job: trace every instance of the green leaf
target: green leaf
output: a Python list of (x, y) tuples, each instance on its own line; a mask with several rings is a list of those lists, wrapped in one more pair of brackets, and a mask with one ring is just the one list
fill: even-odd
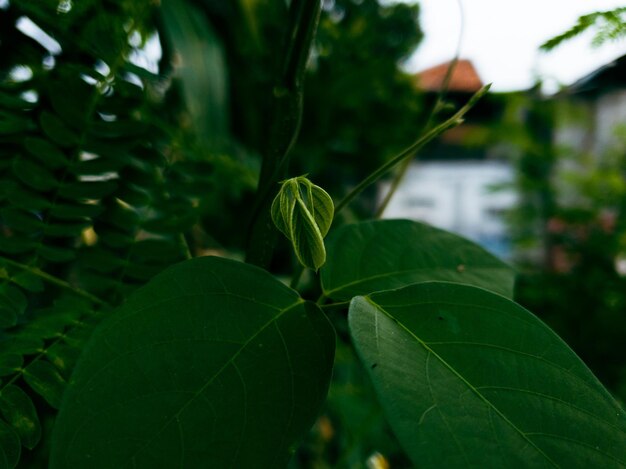
[(180, 258), (180, 247), (178, 244), (166, 239), (147, 239), (136, 242), (133, 246), (131, 256), (131, 260), (134, 259), (138, 262), (142, 260), (153, 261), (159, 261), (174, 262)]
[(42, 210), (50, 207), (51, 202), (46, 198), (33, 193), (14, 183), (10, 183), (6, 189), (7, 198), (12, 205), (27, 210)]
[(17, 464), (20, 458), (21, 450), (20, 440), (15, 430), (4, 422), (0, 420), (0, 467), (5, 468), (14, 468)]
[(25, 232), (39, 231), (44, 224), (40, 218), (34, 213), (15, 208), (5, 208), (0, 213), (4, 224), (12, 228)]
[(74, 249), (68, 248), (64, 248), (53, 246), (42, 245), (38, 251), (43, 258), (52, 262), (67, 262), (72, 260), (76, 257), (76, 253)]
[(60, 195), (69, 199), (79, 199), (83, 198), (92, 199), (98, 199), (110, 194), (117, 188), (117, 183), (112, 181), (90, 181), (88, 182), (77, 182), (66, 184), (59, 189), (59, 193)]
[(26, 393), (16, 386), (10, 385), (1, 390), (0, 397), (0, 411), (5, 419), (19, 435), (22, 445), (29, 449), (34, 448), (41, 438), (41, 428), (37, 414), (33, 403)]
[(45, 232), (46, 236), (59, 237), (75, 237), (80, 235), (84, 229), (91, 225), (86, 221), (81, 222), (69, 223), (64, 223), (56, 221), (54, 222), (56, 223), (45, 226)]
[(52, 80), (47, 87), (49, 88), (48, 95), (54, 112), (65, 122), (77, 128), (81, 128), (89, 119), (89, 115), (92, 111), (89, 106), (84, 104), (89, 102), (96, 90), (81, 79), (80, 75), (72, 71), (66, 69), (61, 71), (62, 75), (62, 79)]
[(50, 363), (41, 359), (30, 363), (25, 369), (23, 373), (25, 381), (29, 384), (32, 389), (43, 397), (52, 407), (56, 408), (60, 407), (62, 397), (67, 384), (57, 369)]
[(55, 217), (66, 220), (72, 220), (95, 217), (101, 213), (103, 209), (101, 205), (89, 203), (69, 203), (65, 204), (57, 204), (51, 208), (50, 213)]
[(506, 298), (475, 287), (439, 282), (412, 285), (401, 289), (354, 298), (349, 313), (350, 331), (360, 357), (373, 382), (389, 421), (405, 450), (417, 466), (425, 468), (457, 467), (623, 467), (626, 463), (626, 414), (569, 347), (534, 315)]
[(89, 130), (91, 134), (96, 137), (112, 138), (127, 137), (125, 138), (139, 137), (149, 129), (148, 125), (139, 121), (126, 119), (110, 122), (103, 122), (105, 121), (91, 123)]
[(169, 467), (232, 467), (243, 468), (286, 467), (293, 446), (311, 426), (325, 398), (330, 378), (335, 342), (333, 329), (321, 311), (264, 271), (252, 266), (220, 258), (204, 257), (177, 264), (156, 277), (100, 325), (90, 339), (76, 367), (55, 424), (50, 468)]
[(43, 343), (41, 340), (30, 338), (23, 338), (11, 336), (0, 340), (0, 355), (17, 353), (20, 354), (27, 354), (40, 353), (43, 348)]
[(25, 101), (22, 98), (8, 93), (0, 92), (0, 108), (15, 110), (24, 110), (32, 108), (32, 104)]
[(23, 359), (22, 355), (14, 354), (0, 354), (0, 376), (5, 376), (10, 375), (20, 370), (23, 364)]
[(150, 194), (144, 190), (136, 186), (132, 186), (131, 184), (127, 184), (122, 186), (117, 190), (116, 195), (119, 199), (132, 206), (139, 207), (148, 205), (152, 202), (152, 198)]
[(77, 162), (72, 168), (72, 173), (79, 176), (84, 175), (98, 175), (104, 173), (110, 173), (119, 171), (127, 162), (123, 160), (119, 160), (103, 157), (98, 157), (98, 158)]
[(26, 138), (23, 142), (24, 146), (28, 152), (37, 158), (48, 167), (55, 169), (63, 167), (67, 164), (67, 160), (63, 152), (54, 145), (48, 141), (40, 138)]
[(40, 116), (40, 124), (45, 134), (55, 143), (63, 147), (68, 147), (74, 145), (78, 140), (77, 135), (71, 130), (56, 116), (50, 112), (46, 111), (43, 111)]
[(69, 376), (73, 370), (81, 351), (80, 348), (61, 343), (56, 344), (48, 350), (47, 357), (54, 366), (65, 376)]
[(304, 175), (284, 181), (280, 190), (272, 203), (271, 215), (275, 225), (291, 242), (295, 253), (301, 264), (316, 270), (326, 262), (326, 252), (323, 239), (329, 229), (333, 218), (334, 208), (331, 197), (321, 188), (312, 184)]
[(22, 158), (16, 158), (13, 165), (13, 170), (16, 176), (26, 185), (40, 191), (48, 191), (54, 189), (58, 184), (52, 173), (45, 169), (43, 166), (36, 164), (25, 158), (21, 157)]
[(321, 271), (321, 278), (324, 295), (337, 300), (348, 300), (357, 295), (365, 295), (373, 292), (398, 288), (414, 283), (436, 280), (462, 283), (481, 287), (509, 297), (513, 297), (514, 272), (510, 267), (477, 245), (460, 237), (425, 224), (407, 220), (383, 220), (346, 225), (332, 233), (327, 242), (329, 262)]
[(116, 256), (115, 253), (107, 249), (103, 249), (100, 245), (95, 247), (86, 249), (81, 252), (81, 261), (92, 268), (99, 272), (106, 273), (111, 273), (120, 268), (124, 264), (124, 260)]
[(135, 242), (135, 237), (131, 234), (120, 233), (112, 230), (99, 234), (99, 241), (103, 244), (115, 248), (126, 248)]
[(35, 242), (29, 239), (20, 238), (12, 237), (7, 237), (5, 238), (0, 238), (0, 251), (12, 254), (22, 254), (30, 251), (36, 246)]
[(20, 289), (4, 281), (0, 286), (0, 327), (8, 327), (16, 324), (18, 316), (23, 314), (27, 306), (27, 299)]
[(30, 120), (19, 117), (14, 114), (0, 111), (0, 136), (14, 134), (22, 132), (31, 129), (33, 126)]
[(127, 231), (137, 226), (140, 222), (141, 218), (139, 214), (129, 206), (122, 205), (117, 199), (113, 204), (108, 205), (106, 212), (104, 212), (100, 218), (110, 224), (123, 230)]
[(30, 272), (26, 271), (22, 271), (12, 276), (11, 280), (18, 285), (30, 292), (35, 292), (35, 293), (43, 291), (44, 287), (43, 283), (40, 277)]

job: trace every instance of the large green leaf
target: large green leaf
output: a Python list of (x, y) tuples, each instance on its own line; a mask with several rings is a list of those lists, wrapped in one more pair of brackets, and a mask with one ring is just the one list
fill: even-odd
[(51, 468), (109, 468), (116, 467), (161, 468), (227, 467), (252, 468), (285, 466), (294, 445), (312, 424), (326, 396), (332, 367), (335, 341), (333, 329), (321, 311), (264, 271), (252, 266), (214, 257), (204, 257), (178, 264), (161, 273), (131, 298), (128, 303), (102, 323), (91, 338), (74, 372), (55, 425)]
[(460, 237), (425, 224), (407, 220), (385, 220), (366, 222), (344, 226), (330, 235), (327, 241), (328, 263), (320, 270), (324, 295), (336, 300), (348, 300), (357, 295), (365, 295), (373, 292), (398, 288), (414, 283), (429, 281), (449, 281), (479, 286), (509, 297), (513, 297), (514, 273), (510, 267), (477, 245)]
[(350, 330), (360, 356), (372, 380), (390, 422), (406, 452), (419, 467), (612, 467), (626, 467), (626, 414), (568, 346), (534, 315), (503, 297), (475, 287), (442, 282), (427, 282), (395, 290), (352, 299), (349, 316)]

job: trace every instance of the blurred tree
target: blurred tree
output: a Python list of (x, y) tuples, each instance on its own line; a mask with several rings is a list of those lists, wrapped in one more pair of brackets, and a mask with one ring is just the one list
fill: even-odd
[(626, 34), (626, 7), (619, 7), (612, 10), (600, 11), (595, 12), (579, 17), (576, 23), (571, 28), (555, 37), (550, 39), (540, 46), (546, 52), (552, 50), (560, 45), (564, 42), (576, 37), (589, 30), (594, 30), (595, 34), (592, 40), (592, 44), (597, 47), (605, 43), (618, 40), (623, 39)]
[[(601, 164), (585, 173), (559, 171), (557, 178), (546, 179), (538, 190), (556, 195), (549, 218), (543, 220), (545, 233), (548, 240), (545, 264), (539, 268), (527, 265), (519, 279), (517, 300), (531, 310), (542, 311), (542, 316), (564, 339), (619, 398), (626, 401), (626, 357), (614, 352), (621, 346), (626, 330), (626, 273), (620, 265), (626, 250), (626, 226), (624, 222), (626, 203), (626, 188), (624, 181), (626, 147), (622, 144), (601, 155)], [(577, 152), (556, 152), (561, 167), (572, 166), (572, 160), (581, 160), (584, 156)], [(559, 198), (565, 186), (578, 195), (576, 201)]]

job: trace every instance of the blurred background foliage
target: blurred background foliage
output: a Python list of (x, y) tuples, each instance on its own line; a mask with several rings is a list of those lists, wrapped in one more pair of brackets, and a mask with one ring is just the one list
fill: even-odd
[[(0, 3), (0, 222), (1, 324), (0, 351), (1, 399), (0, 441), (10, 466), (46, 467), (49, 435), (61, 394), (81, 348), (100, 315), (121, 302), (163, 268), (190, 255), (220, 254), (241, 259), (263, 153), (266, 149), (272, 91), (286, 36), (288, 3), (274, 0), (137, 2), (132, 0), (57, 1), (5, 0)], [(421, 39), (416, 6), (378, 4), (375, 0), (325, 2), (318, 37), (309, 66), (302, 138), (293, 155), (292, 174), (308, 172), (338, 198), (347, 188), (415, 137), (424, 114), (410, 76), (398, 69), (399, 62), (413, 51)], [(339, 366), (328, 409), (294, 460), (295, 467), (363, 467), (370, 456), (381, 450), (388, 455), (401, 454), (381, 415), (344, 335)], [(33, 423), (31, 431), (16, 433), (4, 399), (17, 394)]]
[[(488, 134), (480, 136), (497, 146), (499, 154), (513, 164), (515, 177), (512, 185), (517, 195), (516, 205), (504, 214), (512, 243), (512, 260), (518, 270), (516, 300), (545, 321), (567, 342), (622, 403), (626, 401), (626, 356), (623, 352), (623, 339), (626, 335), (626, 270), (624, 264), (626, 248), (626, 134), (623, 124), (612, 129), (611, 144), (590, 149), (588, 145), (576, 145), (587, 134), (595, 132), (595, 121), (589, 119), (589, 113), (601, 112), (584, 100), (572, 100), (568, 88), (552, 96), (541, 96), (539, 84), (531, 90), (504, 94), (498, 98), (504, 103), (505, 112), (500, 120), (491, 124)], [(570, 142), (559, 134), (572, 129), (580, 135)]]
[[(289, 2), (280, 0), (162, 0), (158, 2), (127, 0), (4, 0), (0, 2), (0, 238), (1, 309), (0, 371), (4, 385), (21, 388), (37, 409), (44, 437), (50, 430), (61, 390), (85, 339), (101, 312), (119, 303), (167, 265), (190, 255), (220, 254), (241, 259), (270, 121), (273, 87), (283, 49)], [(626, 333), (626, 280), (619, 266), (626, 262), (626, 186), (624, 182), (626, 135), (592, 169), (567, 175), (558, 168), (585, 158), (580, 152), (555, 145), (552, 132), (560, 109), (536, 90), (492, 97), (506, 109), (502, 118), (494, 119), (486, 136), (516, 168), (515, 188), (519, 196), (518, 206), (507, 215), (520, 273), (518, 300), (553, 326), (618, 397), (626, 401), (626, 355), (621, 344)], [(383, 162), (416, 139), (429, 119), (433, 100), (418, 89), (414, 78), (399, 66), (420, 44), (419, 6), (373, 0), (325, 0), (306, 78), (302, 130), (291, 160), (290, 176), (306, 173), (336, 199)], [(339, 336), (336, 369), (326, 409), (292, 460), (291, 468), (362, 468), (409, 467), (386, 423), (347, 337), (344, 314), (335, 311), (331, 315)], [(45, 467), (48, 448), (46, 438), (22, 441), (21, 467)], [(376, 193), (372, 189), (347, 218), (365, 217), (374, 214)], [(42, 281), (41, 271), (80, 287), (84, 297), (68, 294), (63, 285)], [(90, 294), (105, 298), (107, 304), (94, 305)]]

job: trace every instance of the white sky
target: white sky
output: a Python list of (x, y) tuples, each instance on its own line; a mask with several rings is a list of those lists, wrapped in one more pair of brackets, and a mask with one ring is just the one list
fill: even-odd
[[(587, 34), (568, 42), (548, 54), (537, 50), (540, 44), (570, 28), (580, 16), (594, 11), (607, 10), (626, 5), (626, 0), (462, 0), (464, 21), (460, 57), (471, 59), (484, 83), (493, 82), (493, 91), (506, 91), (531, 87), (537, 74), (546, 80), (548, 89), (554, 89), (557, 84), (568, 84), (620, 56), (626, 54), (626, 39), (594, 48), (590, 45), (593, 34)], [(461, 29), (458, 0), (419, 0), (421, 11), (420, 23), (425, 33), (425, 38), (415, 54), (407, 64), (408, 69), (415, 72), (450, 60), (454, 57)]]

